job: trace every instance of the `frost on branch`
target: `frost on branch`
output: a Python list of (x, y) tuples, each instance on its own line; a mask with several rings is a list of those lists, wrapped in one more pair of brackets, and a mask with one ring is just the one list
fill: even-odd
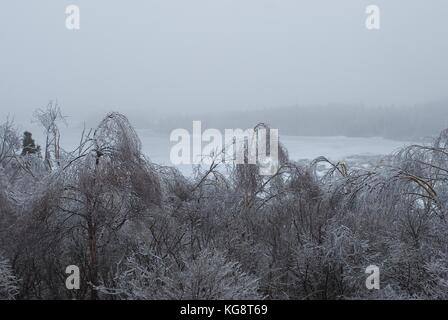
[[(17, 297), (18, 290), (22, 299), (370, 299), (446, 299), (448, 286), (448, 219), (448, 131), (443, 131), (432, 144), (416, 144), (401, 149), (366, 168), (355, 168), (343, 161), (331, 161), (323, 156), (307, 163), (293, 161), (282, 148), (278, 171), (273, 176), (260, 176), (256, 165), (219, 167), (217, 163), (196, 170), (194, 176), (185, 176), (175, 168), (154, 164), (142, 155), (140, 139), (124, 115), (112, 112), (92, 131), (83, 133), (79, 147), (72, 151), (62, 152), (58, 163), (49, 170), (45, 160), (34, 154), (21, 155), (18, 135), (10, 122), (0, 127), (0, 249), (12, 266), (1, 259), (2, 289), (3, 298)], [(66, 265), (78, 265), (82, 271), (80, 290), (67, 291), (62, 280)], [(370, 265), (379, 266), (381, 276), (381, 290), (367, 290), (365, 268)]]
[(114, 294), (126, 299), (181, 299), (190, 300), (253, 299), (262, 298), (258, 292), (258, 279), (243, 272), (239, 264), (235, 262), (228, 262), (221, 253), (208, 250), (203, 250), (196, 258), (184, 258), (181, 266), (176, 265), (173, 260), (159, 257), (151, 253), (140, 253), (129, 258), (117, 272), (117, 287), (113, 289), (100, 289), (107, 294)]
[(11, 267), (6, 259), (4, 259), (0, 254), (0, 300), (13, 300), (19, 292), (18, 280), (14, 275), (12, 271)]

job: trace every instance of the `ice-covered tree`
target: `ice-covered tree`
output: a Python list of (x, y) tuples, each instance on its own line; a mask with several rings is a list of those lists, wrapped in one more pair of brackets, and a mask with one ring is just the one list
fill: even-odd
[(12, 269), (8, 261), (0, 255), (0, 300), (13, 300), (18, 295), (19, 291), (18, 280), (13, 273)]

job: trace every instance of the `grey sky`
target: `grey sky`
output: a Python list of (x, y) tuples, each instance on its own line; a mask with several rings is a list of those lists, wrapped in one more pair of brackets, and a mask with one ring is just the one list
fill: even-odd
[[(412, 104), (447, 97), (448, 71), (448, 2), (444, 0), (339, 0), (131, 0), (68, 0), (13, 0), (0, 3), (0, 116), (26, 114), (46, 104), (49, 99), (57, 98), (67, 115), (83, 118), (110, 110), (141, 112), (142, 116), (152, 117), (157, 113), (259, 108), (303, 104), (350, 103), (379, 104)], [(65, 29), (65, 6), (76, 3), (81, 9), (81, 30), (76, 32)], [(377, 4), (381, 9), (381, 31), (369, 31), (364, 27), (367, 4)]]

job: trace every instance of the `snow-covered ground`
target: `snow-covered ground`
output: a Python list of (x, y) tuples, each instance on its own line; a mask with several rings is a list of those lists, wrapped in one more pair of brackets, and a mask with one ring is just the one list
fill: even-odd
[[(352, 163), (363, 163), (382, 155), (386, 155), (398, 150), (404, 146), (412, 143), (409, 142), (397, 141), (380, 138), (363, 138), (337, 137), (316, 137), (294, 136), (280, 136), (280, 140), (288, 151), (290, 159), (295, 160), (311, 160), (323, 155), (331, 161), (347, 160)], [(167, 165), (171, 165), (169, 157), (171, 146), (175, 144), (170, 142), (168, 133), (167, 135), (156, 134), (150, 130), (136, 130), (142, 142), (143, 151), (153, 162)], [(191, 166), (179, 166), (181, 171), (187, 174), (191, 173)]]
[[(280, 131), (280, 139), (288, 151), (291, 160), (309, 160), (314, 159), (320, 156), (324, 156), (333, 161), (344, 160), (362, 165), (363, 160), (367, 161), (378, 156), (390, 154), (404, 146), (412, 143), (410, 142), (397, 141), (380, 138), (365, 138), (335, 137), (315, 137), (293, 136), (282, 136)], [(152, 162), (165, 165), (172, 165), (170, 161), (170, 149), (175, 143), (170, 141), (169, 134), (156, 133), (149, 129), (137, 129), (137, 133), (141, 139), (143, 152)], [(75, 149), (80, 140), (82, 129), (76, 128), (63, 128), (61, 130), (61, 145), (67, 151)], [(37, 143), (42, 145), (44, 142), (43, 135), (38, 131), (33, 131)], [(185, 174), (190, 174), (192, 170), (191, 166), (182, 165), (178, 168)]]

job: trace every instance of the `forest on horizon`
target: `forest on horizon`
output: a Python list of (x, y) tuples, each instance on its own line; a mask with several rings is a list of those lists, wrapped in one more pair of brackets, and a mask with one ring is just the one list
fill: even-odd
[(408, 106), (372, 106), (336, 104), (309, 106), (298, 106), (271, 108), (249, 111), (223, 111), (211, 113), (194, 113), (166, 116), (149, 124), (144, 120), (130, 113), (130, 119), (139, 127), (153, 127), (160, 132), (168, 132), (176, 128), (189, 128), (193, 120), (201, 119), (204, 127), (221, 129), (226, 128), (249, 128), (261, 122), (267, 123), (273, 128), (278, 128), (283, 135), (307, 136), (336, 136), (359, 137), (382, 137), (388, 139), (414, 141), (436, 136), (442, 130), (448, 127), (448, 100)]

